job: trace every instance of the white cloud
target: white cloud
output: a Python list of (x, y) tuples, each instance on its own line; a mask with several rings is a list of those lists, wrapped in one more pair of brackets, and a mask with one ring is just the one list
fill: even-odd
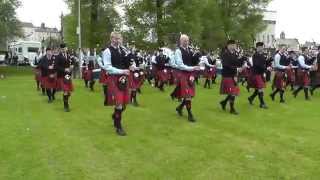
[(277, 19), (276, 32), (278, 37), (282, 30), (286, 33), (286, 37), (291, 38), (298, 38), (301, 44), (305, 41), (310, 41), (314, 40), (320, 43), (320, 25), (318, 21), (319, 14), (320, 0), (274, 0), (270, 5), (270, 9), (277, 11)]
[[(319, 14), (318, 11), (320, 7), (320, 0), (274, 0), (270, 5), (270, 9), (277, 11), (277, 21), (276, 32), (278, 37), (281, 31), (285, 31), (287, 37), (294, 38), (298, 38), (302, 44), (306, 40), (310, 41), (314, 40), (320, 42), (320, 23), (318, 22), (318, 18)], [(46, 23), (47, 26), (60, 28), (60, 17), (61, 12), (68, 13), (68, 9), (66, 5), (63, 0), (20, 0), (24, 4), (17, 11), (19, 19), (23, 21), (31, 22), (38, 26), (43, 22)]]
[(48, 27), (56, 27), (60, 29), (60, 16), (62, 12), (67, 14), (68, 10), (67, 6), (64, 2), (64, 0), (21, 0), (22, 4), (22, 5), (17, 11), (17, 15), (18, 17), (21, 21), (30, 22), (37, 26), (40, 26), (43, 21)]

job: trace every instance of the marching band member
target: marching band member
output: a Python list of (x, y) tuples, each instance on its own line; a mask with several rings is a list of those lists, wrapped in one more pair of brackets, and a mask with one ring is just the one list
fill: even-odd
[(199, 60), (193, 58), (195, 58), (195, 57), (189, 46), (189, 38), (186, 34), (182, 34), (180, 38), (180, 46), (175, 52), (175, 59), (177, 66), (180, 70), (179, 74), (179, 79), (177, 85), (178, 87), (179, 85), (179, 92), (176, 94), (178, 99), (179, 98), (183, 99), (182, 103), (176, 108), (177, 113), (181, 116), (182, 116), (182, 111), (185, 105), (188, 112), (188, 120), (191, 122), (196, 122), (196, 120), (193, 115), (192, 112), (192, 99), (195, 95), (195, 72), (200, 70), (200, 66), (199, 65), (195, 65), (195, 62)]
[(159, 91), (164, 91), (164, 86), (167, 82), (168, 84), (169, 77), (169, 73), (170, 73), (166, 67), (166, 63), (167, 65), (169, 61), (169, 58), (165, 55), (164, 54), (163, 49), (159, 49), (159, 53), (155, 60), (156, 62), (156, 67), (157, 71), (156, 74), (158, 82), (159, 83), (157, 87), (161, 90)]
[(43, 83), (46, 90), (46, 93), (48, 97), (48, 103), (52, 103), (55, 98), (55, 93), (57, 86), (56, 65), (55, 67), (55, 58), (52, 53), (52, 49), (51, 48), (47, 48), (46, 51), (46, 55), (41, 58), (39, 65), (41, 72), (41, 78)]
[(253, 94), (248, 98), (249, 103), (253, 106), (253, 102), (257, 95), (259, 98), (260, 104), (260, 108), (266, 109), (268, 108), (264, 100), (264, 88), (266, 88), (265, 72), (267, 71), (267, 67), (266, 62), (267, 61), (266, 57), (263, 52), (264, 48), (264, 43), (260, 42), (256, 43), (256, 51), (252, 58), (253, 67), (252, 68), (252, 74), (250, 78), (250, 83), (255, 90)]
[[(207, 85), (210, 90), (211, 86), (211, 82), (215, 82), (216, 76), (216, 67), (215, 65), (216, 61), (211, 58), (210, 54), (206, 54), (208, 55), (205, 55), (200, 58), (200, 62), (204, 64), (205, 65), (204, 76), (206, 78), (204, 86), (204, 88), (207, 88)], [(205, 54), (204, 52), (203, 54)]]
[(56, 64), (57, 70), (57, 74), (59, 81), (58, 80), (59, 86), (63, 92), (63, 97), (64, 111), (66, 112), (70, 112), (69, 101), (69, 99), (74, 88), (73, 86), (72, 79), (72, 75), (73, 63), (70, 57), (67, 52), (67, 48), (65, 44), (61, 44), (60, 47), (60, 51), (56, 58), (57, 63)]
[[(107, 86), (108, 82), (108, 74), (106, 70), (105, 68), (104, 70), (104, 64), (102, 56), (97, 56), (97, 63), (101, 70), (100, 73), (99, 82), (102, 86), (103, 91), (104, 95), (104, 106), (107, 106), (108, 104), (108, 90)], [(103, 48), (102, 53), (104, 50)]]
[(294, 91), (293, 93), (294, 97), (297, 97), (298, 93), (303, 89), (304, 90), (305, 98), (306, 100), (310, 100), (309, 96), (310, 78), (310, 71), (313, 70), (314, 66), (312, 65), (311, 58), (310, 59), (307, 55), (308, 53), (308, 49), (305, 47), (304, 47), (300, 50), (302, 50), (302, 53), (298, 58), (299, 67), (297, 71), (297, 79), (295, 85), (296, 86)]
[(130, 74), (130, 69), (129, 71), (130, 64), (129, 59), (125, 57), (127, 52), (121, 47), (121, 42), (122, 38), (120, 33), (112, 32), (110, 36), (111, 39), (111, 43), (109, 47), (104, 50), (103, 55), (103, 60), (104, 68), (108, 74), (108, 105), (114, 105), (115, 107), (114, 112), (112, 118), (114, 122), (114, 126), (116, 129), (116, 133), (120, 136), (125, 136), (126, 134), (122, 126), (122, 114), (125, 110), (126, 106), (129, 102), (129, 95), (128, 78)]
[(285, 54), (286, 50), (286, 46), (282, 46), (279, 50), (274, 59), (274, 64), (275, 74), (273, 82), (273, 87), (277, 88), (270, 94), (270, 96), (273, 101), (275, 100), (275, 96), (278, 92), (280, 95), (280, 103), (285, 103), (284, 96), (286, 85), (286, 76), (285, 71), (288, 69), (290, 69), (290, 65), (287, 65), (287, 58)]
[(236, 42), (233, 40), (229, 40), (225, 49), (222, 50), (221, 57), (223, 69), (222, 70), (222, 78), (220, 90), (220, 94), (227, 95), (227, 96), (224, 100), (220, 102), (220, 104), (223, 110), (226, 110), (226, 106), (229, 101), (230, 109), (230, 113), (236, 115), (238, 115), (238, 113), (235, 109), (234, 105), (236, 97), (237, 96), (239, 95), (240, 91), (239, 86), (238, 88), (236, 77), (238, 68), (242, 66), (241, 62), (236, 52)]
[(313, 95), (314, 91), (319, 88), (320, 88), (320, 45), (318, 48), (318, 51), (316, 55), (316, 64), (315, 62), (316, 67), (314, 73), (314, 75), (312, 81), (312, 88), (311, 86), (310, 91), (311, 95)]

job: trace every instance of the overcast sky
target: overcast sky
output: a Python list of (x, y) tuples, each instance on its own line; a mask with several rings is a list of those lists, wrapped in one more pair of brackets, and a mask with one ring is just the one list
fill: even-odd
[[(279, 37), (280, 32), (283, 31), (286, 33), (286, 37), (291, 38), (298, 38), (301, 43), (307, 40), (310, 41), (314, 40), (320, 43), (320, 24), (317, 17), (319, 16), (320, 0), (274, 0), (270, 5), (269, 10), (277, 10), (277, 20), (276, 37)], [(56, 27), (60, 29), (60, 18), (61, 12), (67, 13), (68, 9), (66, 5), (63, 0), (21, 0), (22, 4), (22, 7), (18, 9), (17, 13), (20, 20), (30, 22), (37, 26), (40, 26), (41, 22), (45, 22), (48, 26), (52, 27)]]

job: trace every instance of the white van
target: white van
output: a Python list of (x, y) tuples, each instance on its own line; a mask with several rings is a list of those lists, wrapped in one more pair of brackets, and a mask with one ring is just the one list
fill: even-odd
[(19, 42), (14, 42), (9, 44), (9, 51), (11, 54), (11, 58), (15, 61), (16, 61), (15, 63), (19, 65), (20, 64), (30, 64), (30, 61), (34, 61), (35, 58), (37, 58), (39, 50), (41, 49), (41, 42), (31, 41), (17, 41)]

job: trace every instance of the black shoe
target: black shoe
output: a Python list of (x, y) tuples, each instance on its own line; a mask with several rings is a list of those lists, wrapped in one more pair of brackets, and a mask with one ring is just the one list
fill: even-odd
[(273, 94), (270, 94), (270, 96), (273, 102), (275, 99), (275, 98)]
[(172, 100), (175, 100), (175, 97), (172, 93), (170, 96)]
[(188, 117), (188, 121), (194, 123), (196, 122), (196, 119), (192, 116), (194, 115), (189, 115)]
[(267, 105), (263, 104), (261, 104), (260, 107), (262, 109), (268, 109)]
[(250, 96), (248, 99), (250, 105), (253, 105), (253, 100)]
[(180, 107), (176, 108), (176, 112), (177, 112), (179, 116), (183, 116), (182, 108), (178, 108)]
[(48, 101), (49, 105), (50, 104), (53, 102), (50, 98)]
[(138, 101), (133, 101), (132, 105), (136, 107), (138, 107), (140, 105), (136, 102)]
[(280, 102), (281, 103), (285, 103), (285, 100), (281, 99)]
[(116, 124), (115, 120), (116, 122), (115, 118), (115, 114), (112, 114), (113, 125), (115, 129), (117, 127)]
[(68, 108), (64, 108), (65, 113), (66, 112), (70, 112), (70, 109)]
[(295, 92), (292, 93), (292, 94), (294, 97), (295, 99), (297, 97), (297, 93)]
[(307, 101), (311, 101), (312, 100), (308, 97), (304, 99)]
[(226, 106), (227, 102), (223, 101), (221, 101), (220, 104), (223, 110), (225, 111), (226, 110)]
[(314, 89), (310, 89), (310, 93), (312, 97), (314, 93)]
[(117, 128), (116, 131), (116, 133), (120, 136), (126, 136), (127, 135), (125, 131), (121, 128)]
[(230, 113), (231, 114), (235, 115), (239, 115), (239, 113), (235, 110), (231, 110)]

